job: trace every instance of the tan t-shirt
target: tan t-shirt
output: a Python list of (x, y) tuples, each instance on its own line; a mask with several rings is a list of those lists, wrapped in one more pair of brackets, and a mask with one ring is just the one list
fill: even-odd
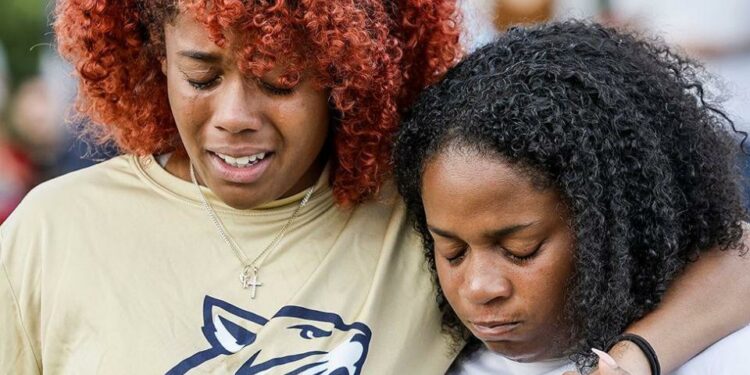
[[(167, 173), (152, 157), (123, 156), (36, 187), (0, 229), (0, 373), (101, 374), (326, 374), (345, 369), (351, 374), (443, 374), (451, 361), (447, 340), (440, 332), (434, 293), (417, 237), (405, 222), (403, 207), (391, 188), (381, 199), (347, 210), (335, 206), (325, 173), (306, 207), (302, 210), (275, 251), (262, 264), (256, 298), (240, 286), (241, 263), (220, 236), (201, 205), (196, 187)], [(290, 216), (304, 193), (249, 210), (236, 210), (220, 202), (208, 189), (203, 190), (231, 235), (251, 260), (265, 248)]]

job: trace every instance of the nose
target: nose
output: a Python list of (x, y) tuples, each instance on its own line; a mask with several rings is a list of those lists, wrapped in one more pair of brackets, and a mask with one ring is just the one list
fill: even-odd
[(467, 268), (461, 292), (463, 298), (470, 303), (476, 305), (484, 305), (495, 301), (507, 299), (513, 294), (513, 284), (508, 274), (504, 271), (502, 266), (480, 255), (480, 256), (471, 257), (470, 263)]
[(242, 79), (235, 79), (231, 80), (226, 80), (222, 86), (220, 95), (215, 96), (213, 119), (213, 126), (223, 131), (235, 134), (258, 130), (262, 124), (261, 98), (253, 84)]

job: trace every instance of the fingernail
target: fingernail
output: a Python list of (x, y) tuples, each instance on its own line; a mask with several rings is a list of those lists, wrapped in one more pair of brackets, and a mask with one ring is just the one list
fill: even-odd
[(610, 368), (614, 369), (618, 367), (618, 365), (614, 359), (607, 353), (597, 349), (593, 348), (591, 349), (600, 359), (600, 361), (602, 361), (607, 364)]

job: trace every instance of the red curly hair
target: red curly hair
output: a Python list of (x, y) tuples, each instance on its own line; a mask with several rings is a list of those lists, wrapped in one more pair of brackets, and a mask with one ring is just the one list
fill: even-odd
[(398, 126), (400, 110), (409, 104), (420, 90), (437, 80), (460, 56), (456, 0), (275, 0), (259, 1), (225, 0), (64, 0), (58, 2), (55, 28), (61, 54), (75, 65), (80, 81), (77, 108), (92, 121), (86, 131), (100, 142), (114, 141), (122, 151), (139, 155), (167, 152), (182, 149), (168, 101), (166, 79), (161, 71), (160, 61), (164, 54), (164, 25), (175, 17), (179, 10), (187, 10), (203, 23), (213, 40), (221, 47), (226, 41), (224, 33), (231, 29), (249, 38), (239, 53), (242, 71), (258, 76), (271, 67), (277, 55), (292, 60), (292, 68), (285, 78), (294, 81), (302, 69), (309, 68), (316, 72), (320, 83), (331, 91), (331, 104), (339, 114), (334, 134), (332, 179), (334, 194), (338, 202), (345, 205), (361, 202), (373, 196), (391, 169), (392, 136)]

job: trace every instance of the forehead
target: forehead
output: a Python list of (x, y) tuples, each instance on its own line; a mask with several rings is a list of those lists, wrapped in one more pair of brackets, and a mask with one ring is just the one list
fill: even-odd
[[(166, 46), (168, 55), (176, 53), (183, 56), (200, 57), (192, 61), (201, 61), (211, 63), (222, 63), (226, 65), (238, 65), (243, 72), (260, 77), (270, 71), (285, 75), (294, 82), (300, 75), (314, 75), (314, 66), (303, 58), (306, 53), (304, 48), (284, 45), (273, 45), (274, 41), (269, 36), (254, 30), (238, 29), (230, 27), (219, 30), (212, 30), (202, 22), (190, 11), (180, 11), (173, 20), (165, 25)], [(273, 36), (276, 38), (284, 38), (283, 32)], [(270, 47), (265, 44), (272, 43)]]
[(556, 212), (560, 201), (554, 189), (541, 189), (525, 171), (504, 161), (498, 157), (483, 155), (475, 151), (450, 148), (427, 161), (422, 179), (422, 193), (425, 212), (430, 223), (453, 221), (457, 218), (477, 218), (485, 216), (496, 225), (498, 221), (515, 220), (521, 217), (530, 219), (546, 212)]
[(167, 41), (173, 41), (180, 46), (199, 48), (202, 50), (213, 50), (218, 52), (222, 49), (219, 46), (211, 37), (208, 29), (189, 13), (184, 12), (180, 12), (176, 17), (165, 25), (165, 31), (168, 36)]
[(501, 198), (514, 195), (532, 186), (529, 178), (523, 175), (512, 166), (498, 157), (492, 157), (470, 149), (455, 147), (449, 147), (427, 160), (422, 178), (422, 191), (424, 196), (443, 195), (465, 196), (469, 197), (489, 195), (494, 198)]

